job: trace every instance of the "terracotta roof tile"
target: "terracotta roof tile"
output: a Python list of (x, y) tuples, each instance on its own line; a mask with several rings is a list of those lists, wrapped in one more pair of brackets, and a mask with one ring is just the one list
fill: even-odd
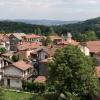
[(72, 41), (70, 42), (66, 40), (67, 41), (63, 41), (56, 43), (59, 45), (69, 45), (67, 44), (75, 45), (75, 46), (79, 44), (79, 43), (74, 40), (70, 40)]
[(0, 42), (4, 42), (9, 41), (9, 40), (8, 36), (4, 34), (0, 34)]
[(35, 49), (40, 47), (41, 45), (42, 47), (42, 43), (40, 42), (34, 42), (32, 43), (24, 42), (21, 44), (19, 43), (17, 47), (19, 49), (17, 50), (22, 50)]
[(90, 52), (95, 53), (100, 53), (100, 41), (88, 41), (90, 42), (86, 42), (86, 46), (89, 48)]
[(20, 40), (22, 40), (22, 37), (27, 35), (24, 33), (12, 33), (8, 36), (13, 35)]
[(46, 78), (45, 76), (37, 76), (39, 77), (35, 78), (34, 83), (45, 83), (47, 79)]
[(42, 49), (46, 52), (48, 52), (46, 53), (50, 56), (48, 57), (53, 57), (55, 53), (58, 48), (59, 47), (51, 46), (47, 46), (49, 47), (45, 47)]
[(14, 65), (14, 66), (24, 71), (30, 68), (32, 68), (32, 65), (31, 64), (26, 62), (26, 61), (21, 60), (12, 64)]
[(25, 36), (22, 37), (24, 38), (40, 38), (41, 36), (34, 34), (28, 34)]

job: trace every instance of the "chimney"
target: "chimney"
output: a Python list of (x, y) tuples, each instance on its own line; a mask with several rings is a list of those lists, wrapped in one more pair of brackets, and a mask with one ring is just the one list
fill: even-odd
[(72, 37), (72, 35), (69, 31), (67, 34), (67, 39), (68, 43), (71, 43)]
[(62, 33), (61, 38), (62, 36), (62, 41), (60, 42), (64, 43), (65, 39), (64, 40), (64, 35)]

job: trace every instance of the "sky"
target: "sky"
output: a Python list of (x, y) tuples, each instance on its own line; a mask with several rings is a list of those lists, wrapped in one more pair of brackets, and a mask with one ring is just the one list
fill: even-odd
[(97, 17), (100, 17), (100, 0), (0, 0), (0, 19), (41, 19), (58, 20), (63, 20), (67, 21), (78, 20), (84, 20)]

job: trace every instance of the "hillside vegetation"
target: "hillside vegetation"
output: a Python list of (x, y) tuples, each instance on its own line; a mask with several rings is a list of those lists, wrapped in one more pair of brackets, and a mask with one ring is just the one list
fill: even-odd
[(0, 32), (2, 33), (3, 32), (8, 33), (12, 32), (10, 33), (15, 32), (20, 32), (24, 33), (22, 32), (27, 33), (33, 33), (37, 31), (38, 29), (38, 27), (41, 31), (41, 33), (46, 33), (47, 32), (49, 28), (45, 26), (41, 25), (37, 25), (27, 24), (20, 22), (4, 21), (0, 21)]
[(53, 31), (58, 34), (60, 34), (58, 35), (64, 34), (68, 32), (72, 32), (73, 34), (76, 33), (85, 33), (87, 31), (94, 31), (96, 33), (97, 37), (99, 37), (100, 39), (100, 17), (96, 18), (80, 22), (73, 24), (64, 25), (52, 26), (37, 25), (28, 24), (20, 22), (4, 21), (0, 21), (0, 30), (1, 34), (3, 32), (9, 33), (10, 32), (19, 32), (30, 33), (34, 33), (38, 34), (36, 33), (42, 33), (40, 34), (46, 35), (50, 34), (51, 30), (50, 31), (51, 27), (52, 27)]
[(68, 32), (77, 33), (83, 33), (87, 31), (95, 31), (98, 37), (100, 38), (100, 17), (96, 18), (84, 21), (73, 24), (63, 25), (59, 26), (55, 26), (55, 31), (57, 32), (64, 33)]

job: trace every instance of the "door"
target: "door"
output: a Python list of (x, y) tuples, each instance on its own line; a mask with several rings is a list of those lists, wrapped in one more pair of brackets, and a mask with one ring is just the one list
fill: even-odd
[(10, 79), (7, 79), (7, 85), (10, 89)]

